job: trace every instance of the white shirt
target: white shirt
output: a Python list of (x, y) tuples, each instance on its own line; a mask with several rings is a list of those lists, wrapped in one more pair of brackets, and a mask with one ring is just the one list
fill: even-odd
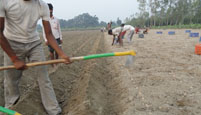
[(32, 0), (28, 1), (20, 0), (0, 0), (0, 17), (4, 17), (5, 19), (5, 27), (4, 34), (7, 39), (15, 41), (22, 43), (30, 43), (36, 41), (40, 39), (36, 27), (37, 27), (37, 23), (40, 18), (42, 18), (42, 20), (49, 21), (49, 9), (47, 4), (41, 0)]
[(116, 27), (118, 28), (114, 28), (112, 31), (112, 32), (115, 36), (119, 36), (122, 31), (123, 33), (123, 28), (121, 27)]
[[(54, 37), (56, 38), (54, 39), (59, 39), (59, 37), (61, 41), (62, 40), (62, 36), (61, 31), (59, 20), (55, 17), (51, 17), (53, 18), (50, 18), (49, 22), (50, 22), (51, 29)], [(43, 30), (43, 37), (46, 43), (47, 39), (44, 31), (44, 27)]]
[(126, 25), (123, 27), (123, 31), (134, 31), (136, 29), (132, 26), (130, 25)]

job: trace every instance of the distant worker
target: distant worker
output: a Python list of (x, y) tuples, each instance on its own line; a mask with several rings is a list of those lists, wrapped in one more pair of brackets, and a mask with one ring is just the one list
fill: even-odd
[(133, 26), (129, 25), (122, 24), (121, 26), (123, 29), (123, 31), (128, 32), (127, 39), (129, 43), (131, 42), (134, 34), (135, 28)]
[(148, 29), (147, 26), (143, 32), (143, 34), (148, 34)]
[(138, 25), (136, 28), (135, 26), (135, 31), (137, 35), (140, 31), (140, 29)]
[(103, 27), (102, 29), (101, 27), (101, 32), (105, 32), (105, 27)]
[[(56, 40), (56, 41), (60, 48), (63, 46), (60, 44), (64, 43), (62, 41), (62, 35), (60, 26), (59, 19), (58, 19), (54, 16), (53, 15), (53, 5), (49, 3), (48, 4), (48, 5), (50, 13), (50, 20), (49, 20), (52, 32)], [(46, 35), (44, 31), (44, 28), (43, 31), (43, 37), (46, 43), (46, 46), (47, 44), (49, 49), (51, 60), (58, 59), (58, 55), (55, 51), (50, 45), (47, 40)]]
[(111, 30), (112, 24), (112, 22), (109, 22), (107, 25), (107, 29), (108, 31)]
[(120, 45), (121, 46), (123, 46), (123, 42), (122, 37), (124, 36), (125, 32), (124, 32), (122, 27), (116, 27), (118, 28), (110, 29), (108, 32), (109, 35), (113, 35), (113, 40), (112, 45), (115, 45), (113, 44), (118, 42)]

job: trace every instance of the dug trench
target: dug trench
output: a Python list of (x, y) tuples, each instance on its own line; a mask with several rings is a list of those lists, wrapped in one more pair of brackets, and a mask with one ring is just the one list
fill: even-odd
[[(74, 62), (74, 63), (68, 65), (60, 64), (54, 69), (50, 66), (48, 66), (49, 70), (50, 78), (52, 82), (58, 101), (63, 111), (61, 115), (116, 115), (122, 112), (124, 108), (118, 101), (122, 95), (119, 95), (118, 91), (123, 89), (118, 82), (115, 82), (115, 77), (119, 75), (114, 72), (110, 72), (110, 70), (115, 69), (114, 63), (110, 62), (106, 57), (101, 59), (96, 59), (85, 61)], [(64, 36), (63, 40), (64, 42), (62, 47), (66, 54), (70, 56), (82, 56), (87, 55), (107, 52), (107, 49), (104, 38), (104, 34), (98, 31), (69, 31), (67, 32), (63, 32)], [(20, 87), (21, 97), (19, 101), (12, 109), (20, 113), (24, 115), (46, 115), (46, 113), (42, 103), (38, 86), (35, 77), (37, 73), (31, 68), (27, 69), (23, 75), (20, 83)], [(1, 85), (0, 92), (0, 105), (3, 106), (3, 72), (0, 72), (1, 77), (0, 80)], [(46, 55), (48, 55), (48, 51), (46, 46), (44, 46)], [(2, 52), (1, 55), (2, 58)]]

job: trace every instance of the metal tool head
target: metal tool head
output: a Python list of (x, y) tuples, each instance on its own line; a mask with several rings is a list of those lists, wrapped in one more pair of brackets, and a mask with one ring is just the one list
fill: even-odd
[(126, 61), (125, 66), (127, 67), (131, 67), (135, 64), (134, 63), (135, 56), (131, 55), (129, 55)]

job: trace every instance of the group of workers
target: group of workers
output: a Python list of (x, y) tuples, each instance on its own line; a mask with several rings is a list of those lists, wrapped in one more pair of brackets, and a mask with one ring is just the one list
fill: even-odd
[(133, 26), (129, 25), (121, 24), (121, 26), (119, 27), (117, 27), (113, 29), (111, 29), (112, 23), (111, 21), (110, 24), (109, 22), (107, 26), (108, 32), (108, 34), (113, 36), (112, 46), (113, 45), (119, 43), (120, 46), (123, 46), (123, 40), (126, 33), (127, 33), (127, 36), (126, 36), (128, 43), (131, 43), (133, 38), (134, 33), (138, 34), (139, 33), (140, 35), (141, 31), (142, 31), (142, 34), (146, 34), (148, 33), (148, 29), (147, 28), (144, 30), (140, 30), (139, 27), (139, 26), (135, 28)]
[[(61, 47), (62, 41), (62, 36), (59, 21), (53, 14), (53, 8), (52, 4), (48, 4), (41, 0), (0, 0), (0, 43), (1, 47), (4, 51), (4, 66), (14, 65), (16, 69), (12, 69), (4, 71), (4, 88), (5, 108), (12, 108), (20, 99), (20, 94), (18, 85), (21, 77), (24, 70), (28, 68), (25, 61), (28, 60), (28, 62), (37, 62), (46, 61), (45, 57), (41, 40), (37, 31), (37, 24), (40, 19), (42, 19), (43, 30), (43, 34), (45, 41), (49, 48), (50, 54), (51, 59), (55, 59), (60, 58), (64, 59), (66, 64), (71, 63), (70, 59), (63, 51)], [(49, 115), (60, 115), (62, 111), (60, 107), (56, 98), (54, 90), (47, 71), (47, 67), (45, 66), (39, 66), (34, 68), (37, 74), (35, 77), (38, 83), (41, 95), (42, 103), (45, 109)], [(116, 42), (123, 46), (123, 42), (122, 39), (126, 32), (128, 33), (127, 42), (131, 42), (135, 31), (139, 31), (132, 26), (123, 24), (119, 27), (111, 29), (111, 22), (108, 26), (109, 30), (108, 33), (114, 36), (114, 39), (112, 45), (114, 45), (116, 37), (117, 38)]]

